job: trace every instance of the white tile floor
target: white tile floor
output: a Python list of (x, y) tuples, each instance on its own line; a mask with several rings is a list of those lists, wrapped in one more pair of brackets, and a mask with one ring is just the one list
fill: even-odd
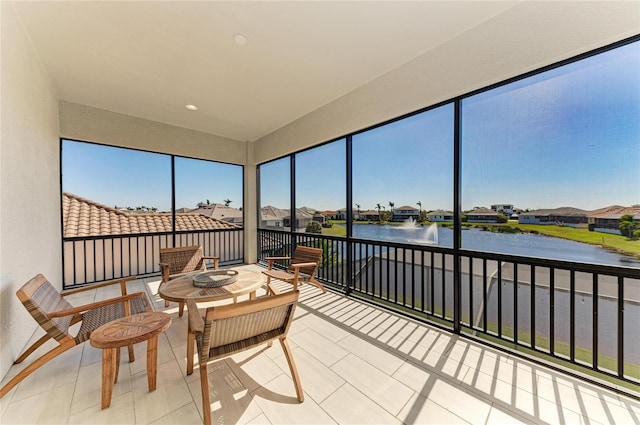
[[(427, 326), (330, 292), (324, 295), (314, 286), (304, 285), (289, 337), (305, 393), (305, 403), (298, 404), (285, 358), (279, 345), (258, 349), (215, 362), (210, 365), (211, 408), (214, 423), (283, 424), (417, 424), (495, 424), (510, 423), (589, 424), (640, 424), (640, 402)], [(148, 392), (145, 365), (145, 343), (136, 345), (136, 361), (130, 364), (124, 349), (119, 379), (115, 386), (111, 406), (101, 411), (101, 352), (86, 343), (67, 352), (30, 376), (0, 401), (0, 424), (196, 424), (202, 421), (199, 373), (186, 377), (186, 316), (178, 318), (175, 302), (167, 310), (156, 294), (158, 278), (133, 281), (130, 290), (146, 290), (155, 302), (155, 308), (172, 313), (173, 325), (159, 338), (157, 391)], [(98, 298), (117, 295), (117, 287), (90, 296)], [(93, 301), (86, 296), (72, 300), (73, 305)], [(7, 376), (14, 376), (23, 365), (12, 367)]]

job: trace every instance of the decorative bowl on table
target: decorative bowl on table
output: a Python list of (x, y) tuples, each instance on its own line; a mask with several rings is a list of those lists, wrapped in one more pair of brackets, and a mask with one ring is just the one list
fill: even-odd
[(214, 270), (216, 271), (211, 271), (200, 273), (193, 277), (193, 285), (197, 287), (206, 288), (211, 288), (220, 287), (225, 285), (230, 284), (236, 281), (238, 277), (238, 272), (235, 270)]

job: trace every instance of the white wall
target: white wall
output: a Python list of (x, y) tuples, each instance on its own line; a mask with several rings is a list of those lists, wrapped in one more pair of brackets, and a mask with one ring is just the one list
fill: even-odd
[[(419, 109), (439, 103), (483, 87), (640, 33), (640, 2), (622, 2), (528, 1), (519, 4), (488, 21), (370, 82), (255, 142), (255, 161), (259, 163), (351, 133)], [(498, 31), (502, 37), (496, 37)]]
[(163, 153), (213, 160), (235, 164), (244, 165), (246, 158), (247, 142), (230, 139), (210, 134), (140, 118), (66, 101), (60, 101), (60, 136), (64, 138)]
[(57, 99), (53, 88), (14, 11), (12, 3), (0, 2), (1, 28), (1, 80), (2, 95), (0, 117), (1, 122), (0, 171), (0, 376), (4, 376), (16, 357), (21, 351), (37, 326), (15, 295), (16, 290), (37, 273), (42, 273), (57, 287), (61, 290), (61, 241), (59, 149)]

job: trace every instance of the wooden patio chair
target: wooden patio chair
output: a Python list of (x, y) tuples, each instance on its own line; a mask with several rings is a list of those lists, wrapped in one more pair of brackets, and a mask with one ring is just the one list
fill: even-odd
[[(292, 257), (267, 257), (264, 259), (268, 261), (268, 270), (262, 272), (267, 276), (267, 284), (268, 286), (272, 278), (293, 284), (297, 289), (298, 283), (308, 282), (318, 287), (325, 293), (326, 289), (315, 277), (318, 268), (324, 251), (320, 248), (316, 248), (301, 246), (297, 246)], [(273, 269), (273, 262), (280, 260), (290, 260), (289, 267), (285, 270), (281, 270)]]
[[(51, 338), (59, 344), (35, 360), (4, 385), (0, 390), (0, 399), (29, 375), (46, 363), (64, 352), (90, 339), (91, 333), (101, 325), (130, 314), (135, 314), (151, 310), (151, 304), (146, 294), (142, 292), (127, 294), (126, 289), (126, 283), (136, 277), (130, 277), (84, 286), (80, 288), (59, 292), (52, 285), (42, 274), (38, 274), (19, 289), (16, 294), (25, 307), (46, 333), (18, 357), (14, 364), (19, 364)], [(65, 296), (114, 284), (120, 284), (121, 290), (121, 296), (74, 307), (64, 298)], [(75, 337), (69, 334), (69, 328), (80, 322), (79, 331)], [(129, 362), (134, 361), (133, 346), (129, 346)]]
[[(186, 273), (197, 271), (207, 271), (207, 266), (204, 260), (213, 260), (214, 264), (214, 270), (218, 270), (219, 262), (219, 257), (203, 256), (203, 249), (201, 245), (181, 247), (160, 249), (160, 264), (162, 275), (160, 286), (172, 279)], [(179, 317), (183, 316), (185, 303), (179, 303)], [(169, 307), (169, 301), (165, 300), (165, 307)]]
[(297, 287), (280, 295), (274, 286), (270, 291), (272, 295), (228, 305), (210, 307), (206, 309), (204, 318), (200, 316), (196, 303), (191, 299), (187, 300), (188, 310), (187, 375), (193, 374), (194, 345), (197, 346), (197, 351), (201, 385), (204, 425), (211, 425), (210, 399), (207, 364), (212, 361), (267, 343), (270, 347), (275, 339), (279, 340), (288, 363), (295, 388), (298, 401), (303, 402), (304, 396), (300, 380), (291, 350), (286, 339), (294, 313), (299, 294)]

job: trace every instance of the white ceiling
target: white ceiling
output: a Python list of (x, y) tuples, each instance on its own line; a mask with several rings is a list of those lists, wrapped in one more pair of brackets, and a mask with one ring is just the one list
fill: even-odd
[[(13, 3), (39, 55), (60, 99), (244, 141), (254, 141), (347, 93), (514, 6), (518, 2), (502, 1), (396, 1), (310, 2), (232, 1), (98, 2), (47, 1)], [(236, 45), (233, 34), (242, 34), (249, 40), (245, 46)], [(185, 104), (196, 104), (199, 109), (193, 112), (186, 109)]]

